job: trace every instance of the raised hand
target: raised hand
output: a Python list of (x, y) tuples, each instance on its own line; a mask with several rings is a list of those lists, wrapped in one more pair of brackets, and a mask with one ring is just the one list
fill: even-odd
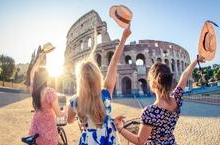
[(200, 63), (205, 63), (205, 58), (201, 56), (197, 55), (197, 61), (202, 62)]

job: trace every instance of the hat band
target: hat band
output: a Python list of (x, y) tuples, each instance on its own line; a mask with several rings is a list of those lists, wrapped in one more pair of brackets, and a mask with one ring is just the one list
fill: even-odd
[(121, 21), (127, 24), (131, 23), (129, 22), (131, 21), (124, 18), (119, 15), (118, 14), (116, 9), (115, 14), (115, 16)]

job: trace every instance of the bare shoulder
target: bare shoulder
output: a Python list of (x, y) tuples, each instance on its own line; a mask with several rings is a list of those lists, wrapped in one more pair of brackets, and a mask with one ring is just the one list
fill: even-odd
[(171, 97), (171, 102), (170, 103), (165, 105), (165, 108), (170, 111), (172, 111), (170, 112), (176, 111), (177, 107), (178, 106), (176, 101), (174, 97)]

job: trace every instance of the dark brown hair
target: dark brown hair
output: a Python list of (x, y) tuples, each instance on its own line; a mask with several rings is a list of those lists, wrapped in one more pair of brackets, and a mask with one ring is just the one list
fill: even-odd
[(35, 71), (33, 82), (32, 98), (32, 104), (35, 110), (40, 110), (41, 108), (41, 93), (44, 88), (47, 87), (47, 82), (48, 74), (45, 68), (39, 68), (39, 69), (36, 73)]
[(160, 96), (158, 96), (162, 98), (169, 103), (170, 101), (170, 94), (172, 87), (172, 83), (173, 75), (170, 70), (170, 69), (166, 64), (160, 63), (155, 63), (150, 69), (148, 73), (148, 80), (150, 81), (150, 85), (151, 89), (153, 92), (158, 91)]

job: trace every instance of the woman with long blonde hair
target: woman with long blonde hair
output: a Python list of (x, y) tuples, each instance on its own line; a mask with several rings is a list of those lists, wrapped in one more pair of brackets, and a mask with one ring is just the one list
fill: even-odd
[(125, 42), (131, 33), (130, 26), (124, 30), (121, 40), (113, 55), (107, 71), (106, 77), (104, 80), (101, 72), (97, 64), (92, 60), (86, 60), (82, 62), (78, 67), (76, 72), (77, 84), (77, 91), (76, 96), (70, 101), (70, 105), (68, 111), (68, 123), (73, 122), (76, 115), (78, 116), (82, 126), (83, 130), (81, 135), (79, 145), (98, 145), (96, 144), (104, 145), (111, 145), (116, 144), (116, 134), (115, 136), (116, 129), (114, 125), (113, 119), (111, 117), (111, 97), (115, 86), (117, 73), (117, 65), (123, 52)]

